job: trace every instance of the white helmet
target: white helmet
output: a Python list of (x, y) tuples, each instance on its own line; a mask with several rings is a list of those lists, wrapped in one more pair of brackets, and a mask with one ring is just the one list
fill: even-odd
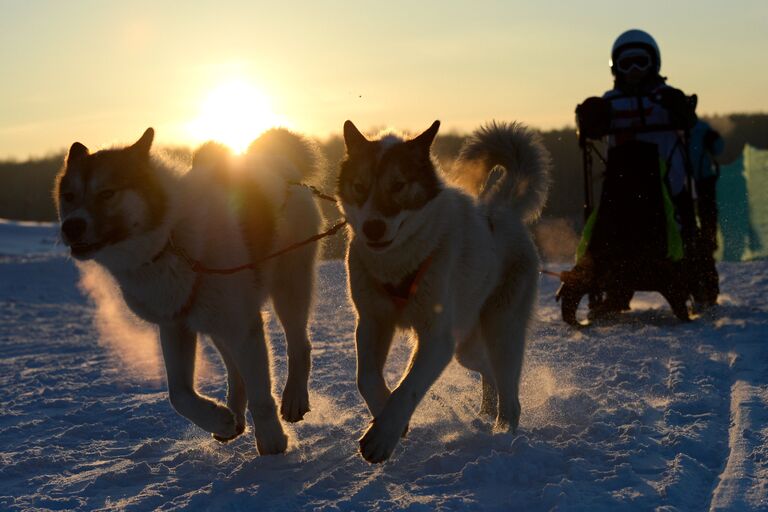
[(661, 61), (660, 52), (657, 44), (652, 36), (643, 30), (635, 29), (630, 29), (621, 34), (615, 41), (612, 48), (609, 63), (611, 70), (614, 75), (618, 72), (617, 63), (621, 54), (630, 49), (641, 50), (647, 52), (652, 61), (651, 64), (657, 75), (660, 71)]

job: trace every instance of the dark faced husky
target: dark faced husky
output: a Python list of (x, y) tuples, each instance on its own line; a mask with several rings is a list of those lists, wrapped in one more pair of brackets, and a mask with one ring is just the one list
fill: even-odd
[[(154, 134), (150, 127), (134, 145), (91, 153), (83, 144), (73, 143), (56, 183), (55, 195), (61, 224), (61, 236), (80, 265), (100, 264), (114, 277), (128, 306), (141, 318), (158, 325), (171, 404), (182, 415), (224, 443), (244, 432), (246, 404), (251, 413), (259, 454), (284, 453), (287, 443), (271, 391), (270, 364), (260, 309), (269, 295), (287, 336), (289, 371), (280, 410), (285, 421), (298, 422), (309, 409), (307, 385), (310, 368), (310, 345), (306, 331), (313, 286), (316, 246), (310, 245), (265, 262), (269, 253), (315, 234), (321, 220), (310, 191), (289, 185), (312, 174), (320, 162), (314, 149), (306, 140), (283, 129), (273, 129), (255, 141), (245, 155), (235, 160), (223, 147), (209, 143), (196, 152), (191, 170), (183, 173), (150, 152)], [(229, 375), (226, 406), (196, 392), (194, 385), (195, 358), (198, 333), (209, 335), (222, 357)], [(253, 268), (227, 275), (207, 274), (205, 269), (227, 269), (249, 263)]]
[[(536, 134), (518, 124), (489, 124), (473, 134), (463, 148), (456, 166), (457, 187), (447, 185), (430, 149), (439, 127), (439, 121), (411, 141), (391, 133), (372, 141), (365, 138), (349, 120), (343, 125), (347, 154), (341, 165), (337, 191), (352, 232), (347, 261), (350, 292), (358, 314), (356, 337), (358, 387), (374, 419), (360, 441), (361, 455), (371, 463), (387, 460), (407, 428), (415, 408), (455, 354), (459, 363), (482, 374), (482, 413), (495, 417), (495, 431), (516, 430), (521, 412), (518, 394), (527, 328), (537, 293), (539, 259), (526, 224), (537, 218), (547, 196), (549, 157)], [(396, 328), (414, 330), (418, 341), (405, 377), (393, 391), (389, 389), (383, 377), (383, 369)]]

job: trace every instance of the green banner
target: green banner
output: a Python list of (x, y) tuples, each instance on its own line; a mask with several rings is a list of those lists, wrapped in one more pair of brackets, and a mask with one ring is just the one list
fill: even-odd
[(721, 167), (721, 173), (717, 188), (717, 198), (720, 224), (718, 259), (729, 261), (740, 261), (768, 257), (768, 150), (759, 150), (749, 145), (745, 145), (742, 155), (732, 163)]

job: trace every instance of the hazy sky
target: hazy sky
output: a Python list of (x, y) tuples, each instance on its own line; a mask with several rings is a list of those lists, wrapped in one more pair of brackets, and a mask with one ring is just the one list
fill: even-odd
[(699, 94), (699, 113), (768, 112), (768, 0), (698, 1), (451, 1), (306, 1), (155, 1), (0, 0), (0, 158), (39, 155), (66, 148), (77, 139), (92, 148), (136, 140), (147, 126), (155, 126), (159, 143), (196, 144), (200, 138), (246, 136), (275, 121), (319, 138), (340, 132), (344, 119), (352, 119), (362, 130), (385, 126), (414, 131), (425, 129), (435, 119), (441, 119), (444, 131), (468, 131), (487, 119), (518, 120), (546, 130), (573, 124), (574, 105), (588, 96), (601, 94), (612, 85), (608, 61), (612, 40), (628, 27), (650, 31), (662, 49), (662, 72), (673, 86)]

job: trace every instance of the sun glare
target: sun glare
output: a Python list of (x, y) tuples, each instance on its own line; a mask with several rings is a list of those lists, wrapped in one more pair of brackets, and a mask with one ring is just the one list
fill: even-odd
[(211, 91), (202, 103), (198, 117), (189, 124), (189, 133), (197, 143), (212, 140), (225, 144), (238, 153), (243, 152), (254, 139), (269, 128), (277, 126), (286, 126), (285, 120), (273, 112), (269, 99), (260, 91), (245, 81), (231, 81), (223, 84)]

